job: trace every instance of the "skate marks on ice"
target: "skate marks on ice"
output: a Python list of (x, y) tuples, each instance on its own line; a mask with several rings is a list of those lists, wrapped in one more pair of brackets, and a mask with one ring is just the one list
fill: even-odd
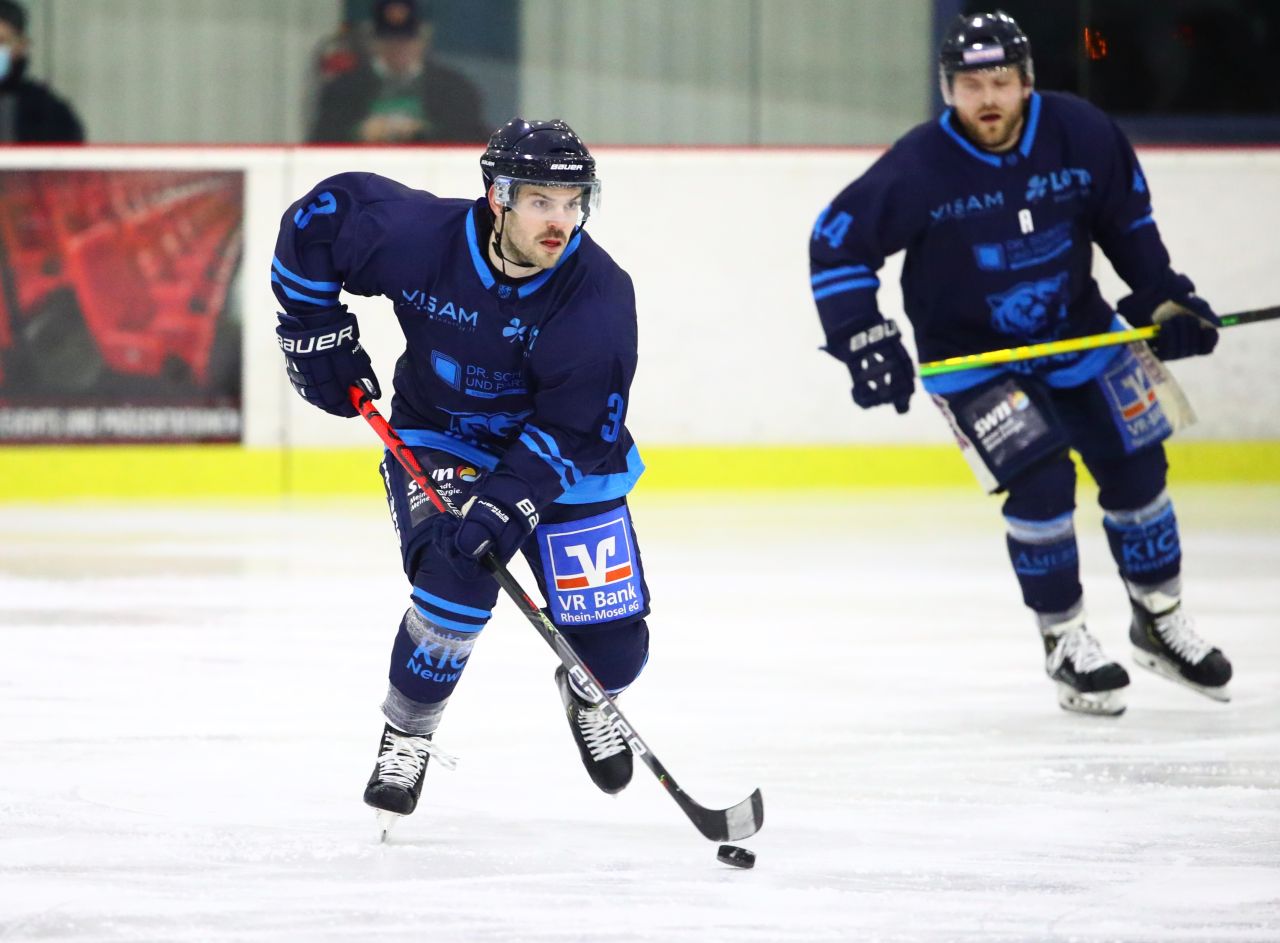
[[(655, 602), (652, 662), (627, 696), (627, 709), (688, 788), (709, 803), (728, 802), (753, 783), (770, 797), (770, 822), (749, 844), (760, 860), (752, 871), (726, 868), (654, 784), (639, 776), (619, 797), (604, 796), (587, 780), (563, 722), (551, 654), (517, 614), (499, 606), (437, 738), (461, 759), (456, 772), (429, 769), (420, 807), (382, 844), (361, 794), (377, 735), (387, 646), (407, 598), (386, 521), (374, 504), (312, 508), (0, 508), (0, 751), (0, 940), (361, 940), (428, 935), (434, 940), (597, 940), (603, 926), (612, 940), (1271, 940), (1280, 934), (1280, 650), (1270, 586), (1280, 552), (1280, 494), (1259, 491), (1236, 513), (1232, 494), (1179, 494), (1187, 557), (1187, 597), (1201, 629), (1237, 663), (1231, 704), (1219, 704), (1146, 672), (1134, 672), (1123, 718), (1083, 718), (1059, 710), (1034, 629), (1019, 610), (996, 509), (968, 492), (908, 501), (892, 495), (830, 497), (822, 527), (800, 528), (791, 512), (724, 495), (691, 503), (638, 497), (635, 505)], [(1078, 526), (1092, 633), (1127, 666), (1128, 607), (1084, 498)], [(303, 564), (296, 552), (341, 546), (344, 566)]]

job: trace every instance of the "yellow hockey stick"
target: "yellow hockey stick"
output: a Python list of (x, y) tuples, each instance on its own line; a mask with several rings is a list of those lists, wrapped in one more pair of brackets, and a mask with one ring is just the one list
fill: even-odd
[[(919, 375), (925, 377), (1043, 357), (1129, 343), (1157, 337), (1159, 326), (1145, 327), (1045, 342), (921, 363), (919, 367)], [(1222, 315), (1222, 328), (1280, 318), (1280, 306)]]

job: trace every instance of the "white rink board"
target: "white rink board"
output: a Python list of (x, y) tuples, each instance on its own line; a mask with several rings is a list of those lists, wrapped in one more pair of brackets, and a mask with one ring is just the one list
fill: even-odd
[[(639, 307), (641, 358), (628, 421), (639, 442), (662, 445), (864, 443), (942, 443), (951, 439), (940, 416), (920, 396), (906, 418), (887, 410), (854, 411), (843, 366), (816, 350), (823, 341), (808, 287), (807, 242), (819, 210), (879, 154), (871, 149), (597, 149), (604, 190), (603, 211), (589, 223), (591, 233), (635, 279)], [(323, 177), (346, 170), (378, 172), (446, 196), (476, 196), (481, 188), (476, 150), (468, 148), (267, 148), (138, 148), (34, 149), (0, 153), (0, 167), (244, 167), (249, 174), (246, 251), (240, 283), (245, 323), (246, 445), (367, 445), (368, 431), (310, 409), (289, 390), (273, 339), (275, 301), (269, 283), (270, 257), (282, 211)], [(1280, 244), (1274, 236), (1273, 208), (1280, 207), (1280, 149), (1158, 149), (1140, 151), (1152, 190), (1156, 217), (1177, 268), (1191, 275), (1202, 294), (1222, 312), (1270, 306), (1280, 301)], [(1174, 365), (1202, 421), (1184, 436), (1220, 440), (1280, 439), (1280, 385), (1271, 380), (1280, 355), (1280, 324), (1231, 328), (1214, 357)], [(348, 297), (382, 381), (389, 383), (402, 342), (388, 301)], [(881, 271), (881, 310), (901, 317), (900, 254)], [(1098, 279), (1112, 301), (1126, 291), (1097, 251)]]

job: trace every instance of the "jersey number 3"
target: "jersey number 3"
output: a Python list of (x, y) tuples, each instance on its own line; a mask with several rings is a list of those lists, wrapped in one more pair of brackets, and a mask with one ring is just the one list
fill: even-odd
[(297, 229), (305, 229), (311, 220), (313, 216), (334, 214), (337, 209), (337, 203), (332, 193), (326, 191), (318, 195), (318, 199), (308, 204), (305, 210), (300, 209), (295, 213), (294, 220)]

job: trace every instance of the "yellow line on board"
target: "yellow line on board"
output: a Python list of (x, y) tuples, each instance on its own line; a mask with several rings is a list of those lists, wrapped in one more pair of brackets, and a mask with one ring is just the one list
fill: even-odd
[[(381, 494), (378, 449), (255, 449), (229, 446), (0, 446), (0, 502), (110, 499), (114, 500), (309, 497)], [(978, 487), (954, 445), (883, 445), (648, 447), (642, 451), (648, 468), (638, 487), (643, 491), (852, 489), (891, 487)], [(1280, 483), (1280, 441), (1228, 442), (1195, 441), (1168, 444), (1172, 483)]]

